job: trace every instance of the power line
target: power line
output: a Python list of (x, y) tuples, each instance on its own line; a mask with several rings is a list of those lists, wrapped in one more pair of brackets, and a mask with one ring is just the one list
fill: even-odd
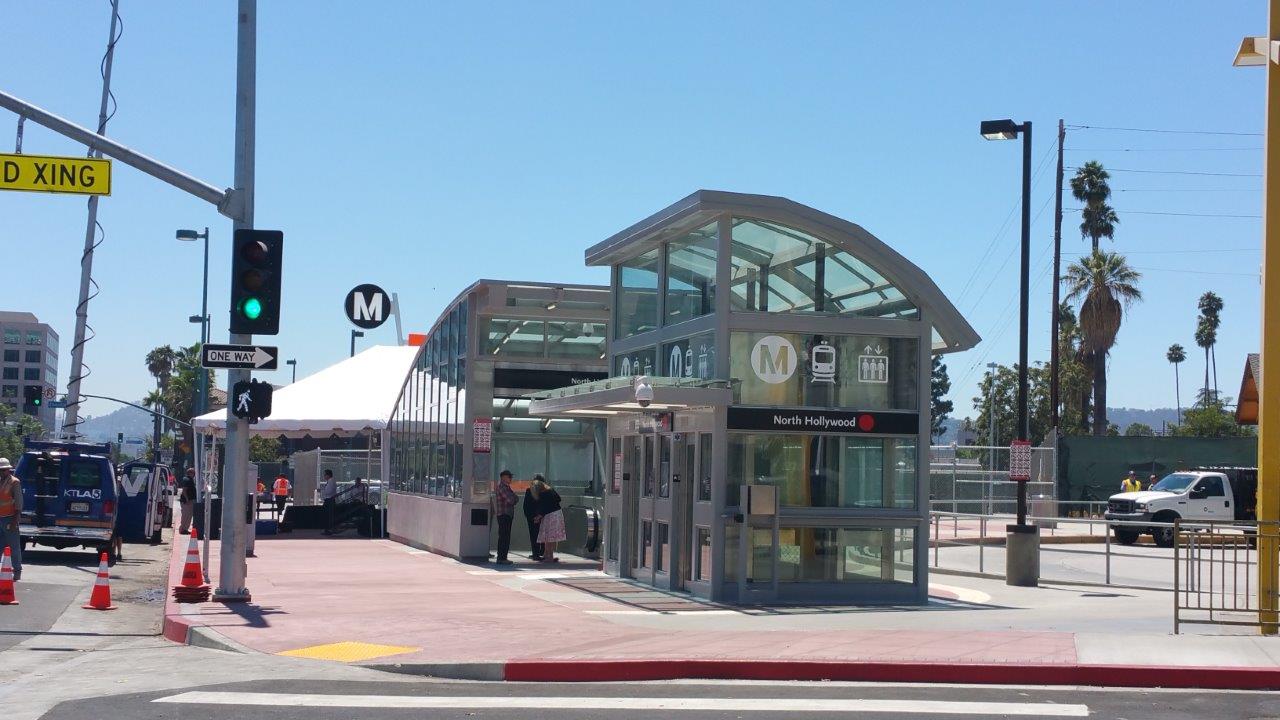
[(1260, 276), (1260, 273), (1219, 272), (1213, 271), (1192, 270), (1130, 266), (1134, 269), (1151, 272), (1166, 272), (1192, 274), (1200, 275), (1229, 276), (1247, 277), (1256, 278)]
[(1224, 151), (1263, 151), (1263, 147), (1211, 147), (1189, 148), (1074, 148), (1066, 147), (1063, 151), (1072, 152), (1201, 152)]
[[(1215, 249), (1181, 250), (1159, 250), (1137, 251), (1125, 251), (1123, 255), (1144, 254), (1190, 254), (1213, 253), (1236, 252), (1262, 252), (1260, 247), (1252, 248), (1237, 248)], [(1093, 253), (1081, 253), (1071, 252), (1063, 254), (1078, 256), (1087, 256)]]
[[(1139, 169), (1107, 168), (1107, 172), (1120, 172), (1150, 174), (1161, 174), (1182, 175), (1205, 176), (1239, 177), (1262, 178), (1261, 174), (1224, 173), (1214, 172), (1190, 171), (1172, 171)], [(1066, 169), (1080, 170), (1080, 166), (1071, 166)]]
[[(1135, 214), (1152, 215), (1175, 216), (1198, 217), (1229, 218), (1233, 218), (1254, 219), (1261, 218), (1261, 215), (1245, 214), (1194, 213), (1184, 212), (1151, 211), (1137, 210), (1116, 210), (1116, 214)], [(1081, 212), (1083, 208), (1064, 208), (1064, 212)]]
[(1132, 132), (1141, 132), (1163, 134), (1215, 135), (1216, 136), (1237, 136), (1262, 137), (1264, 133), (1248, 132), (1218, 131), (1186, 130), (1170, 129), (1137, 128), (1105, 126), (1073, 125), (1065, 125), (1066, 128), (1081, 130), (1117, 131)]
[(1112, 192), (1157, 192), (1161, 193), (1174, 192), (1194, 192), (1198, 193), (1221, 192), (1245, 192), (1254, 193), (1261, 192), (1262, 188), (1182, 188), (1174, 189), (1138, 188), (1136, 189), (1113, 189)]

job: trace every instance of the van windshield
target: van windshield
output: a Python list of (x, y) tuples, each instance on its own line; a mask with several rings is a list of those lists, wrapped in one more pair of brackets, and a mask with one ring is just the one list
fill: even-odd
[(1187, 489), (1190, 485), (1198, 479), (1196, 475), (1175, 473), (1167, 476), (1157, 483), (1153, 489), (1175, 493), (1181, 493)]

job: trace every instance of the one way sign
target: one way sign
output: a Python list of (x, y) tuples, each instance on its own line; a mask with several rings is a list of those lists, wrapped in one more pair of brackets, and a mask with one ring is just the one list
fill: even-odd
[(223, 345), (205, 344), (202, 353), (202, 367), (210, 369), (232, 369), (277, 370), (278, 347), (266, 346), (236, 345)]

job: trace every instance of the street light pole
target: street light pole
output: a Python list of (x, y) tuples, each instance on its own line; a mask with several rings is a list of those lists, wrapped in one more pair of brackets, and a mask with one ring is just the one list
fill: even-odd
[[(982, 121), (979, 129), (983, 137), (991, 140), (1014, 139), (1021, 133), (1023, 141), (1020, 286), (1019, 299), (1019, 343), (1016, 438), (1021, 441), (1029, 440), (1028, 357), (1030, 215), (1032, 124), (1029, 120), (1019, 124), (1010, 120)], [(1009, 585), (1032, 586), (1038, 585), (1039, 565), (1039, 544), (1038, 527), (1027, 525), (1027, 481), (1019, 481), (1017, 488), (1017, 524), (1007, 526), (1006, 553), (1006, 580)]]
[(350, 348), (350, 356), (353, 358), (355, 349), (355, 341), (357, 337), (363, 337), (365, 332), (352, 329), (351, 331)]
[[(206, 226), (202, 234), (192, 230), (177, 230), (176, 235), (177, 240), (192, 241), (199, 239), (204, 240), (203, 257), (202, 308), (199, 320), (201, 327), (201, 346), (208, 343), (210, 332), (207, 302), (208, 297), (209, 228)], [(197, 379), (196, 416), (202, 415), (207, 412), (208, 382), (207, 372), (202, 367)]]
[(297, 363), (296, 359), (290, 359), (286, 361), (286, 365), (290, 366), (292, 371), (291, 378), (291, 384), (296, 382), (296, 371)]

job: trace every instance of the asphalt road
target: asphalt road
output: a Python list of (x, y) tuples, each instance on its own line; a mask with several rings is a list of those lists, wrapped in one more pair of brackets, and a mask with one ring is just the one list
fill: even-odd
[(20, 605), (0, 607), (0, 652), (49, 630), (80, 592), (86, 583), (92, 583), (98, 564), (98, 554), (73, 549), (61, 550), (26, 548), (23, 554), (24, 564), (23, 580), (17, 582), (15, 590)]
[(1275, 694), (944, 686), (867, 685), (834, 683), (749, 683), (715, 682), (592, 684), (525, 684), (437, 682), (323, 682), (297, 681), (236, 683), (63, 702), (45, 716), (48, 720), (98, 720), (103, 717), (232, 719), (323, 720), (426, 718), (520, 718), (526, 720), (563, 720), (567, 718), (660, 719), (687, 717), (703, 720), (793, 717), (824, 719), (861, 717), (906, 718), (1011, 717), (1052, 718), (1071, 717), (1178, 720), (1231, 720), (1275, 716), (1278, 702)]

